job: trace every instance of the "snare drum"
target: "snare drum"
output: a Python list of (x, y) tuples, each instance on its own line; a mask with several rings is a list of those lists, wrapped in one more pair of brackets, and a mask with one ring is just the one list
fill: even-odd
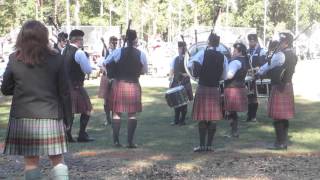
[(170, 89), (166, 91), (165, 96), (168, 106), (171, 107), (176, 108), (182, 106), (187, 105), (188, 101), (189, 101), (187, 92), (184, 86), (181, 85)]

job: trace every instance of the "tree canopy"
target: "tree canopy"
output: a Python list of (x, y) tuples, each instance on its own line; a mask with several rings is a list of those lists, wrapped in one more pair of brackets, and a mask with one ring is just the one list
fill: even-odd
[[(221, 7), (221, 11), (218, 23), (222, 26), (252, 27), (257, 28), (257, 32), (262, 36), (264, 20), (264, 0), (5, 0), (0, 5), (0, 36), (4, 35), (14, 28), (20, 26), (25, 21), (29, 19), (37, 19), (45, 23), (49, 22), (47, 17), (52, 16), (64, 26), (67, 22), (67, 5), (69, 3), (70, 25), (97, 25), (104, 26), (126, 24), (128, 17), (132, 19), (134, 27), (142, 34), (155, 35), (153, 34), (177, 33), (185, 28), (195, 25), (212, 25), (213, 12), (216, 7)], [(295, 21), (296, 9), (296, 1), (298, 1), (299, 29), (306, 27), (314, 20), (320, 19), (320, 0), (267, 0), (267, 33), (270, 34), (277, 28), (284, 28), (295, 32), (296, 25)]]

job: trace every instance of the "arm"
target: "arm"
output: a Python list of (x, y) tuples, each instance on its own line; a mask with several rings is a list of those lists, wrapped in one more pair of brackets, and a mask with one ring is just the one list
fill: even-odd
[(12, 64), (12, 61), (10, 57), (5, 71), (3, 75), (3, 81), (1, 86), (1, 90), (2, 94), (7, 96), (9, 95), (13, 95), (14, 91), (15, 85), (11, 64)]
[(226, 79), (232, 79), (236, 73), (241, 67), (241, 62), (237, 60), (232, 61), (229, 65), (228, 63), (228, 69), (226, 77)]
[(141, 74), (145, 74), (148, 73), (148, 66), (147, 59), (145, 53), (144, 54), (141, 50), (140, 58), (142, 65), (142, 70)]
[(58, 90), (60, 99), (62, 104), (63, 116), (63, 120), (67, 128), (69, 128), (72, 116), (72, 112), (71, 97), (69, 89), (68, 81), (66, 81), (67, 75), (67, 74), (64, 67), (64, 62), (65, 61), (61, 60), (61, 64), (59, 68), (58, 77)]
[(228, 61), (225, 55), (224, 57), (223, 70), (220, 80), (225, 80), (227, 76), (228, 68)]
[(264, 64), (259, 70), (257, 74), (259, 75), (263, 75), (267, 73), (270, 70), (276, 67), (282, 66), (284, 64), (285, 60), (285, 55), (281, 52), (277, 52), (279, 53), (274, 54), (274, 56), (272, 57), (270, 65), (267, 63)]
[(116, 62), (120, 60), (121, 54), (121, 48), (119, 48), (113, 51), (104, 59), (103, 64), (105, 66), (110, 63), (114, 61)]
[(75, 60), (79, 65), (80, 63), (80, 66), (82, 70), (85, 74), (90, 74), (92, 70), (89, 59), (86, 55), (84, 51), (80, 50), (77, 50), (76, 54), (75, 52)]
[(191, 68), (193, 67), (193, 63), (196, 62), (197, 62), (201, 65), (203, 64), (204, 54), (204, 50), (203, 50), (201, 51), (200, 51), (196, 54), (194, 56), (190, 57), (190, 61), (189, 61), (187, 66), (189, 67), (187, 68)]

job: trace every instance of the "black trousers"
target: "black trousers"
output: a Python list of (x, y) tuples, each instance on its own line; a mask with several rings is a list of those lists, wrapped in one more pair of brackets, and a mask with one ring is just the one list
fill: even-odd
[(175, 116), (174, 123), (176, 124), (183, 123), (185, 122), (185, 118), (187, 113), (187, 105), (182, 106), (177, 108), (175, 108)]

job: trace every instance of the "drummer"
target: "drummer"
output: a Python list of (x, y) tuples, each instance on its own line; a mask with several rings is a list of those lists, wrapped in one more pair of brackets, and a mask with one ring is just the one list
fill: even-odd
[[(247, 52), (248, 52), (250, 66), (251, 70), (261, 67), (266, 61), (266, 50), (260, 46), (258, 39), (257, 34), (248, 34), (249, 48)], [(247, 122), (256, 122), (256, 115), (258, 107), (258, 103), (256, 87), (256, 82), (251, 80), (250, 85), (250, 89), (249, 90), (253, 92), (248, 94), (248, 103)], [(253, 71), (252, 75), (255, 73)]]
[[(193, 99), (193, 94), (191, 85), (190, 80), (190, 78), (186, 72), (184, 64), (184, 60), (186, 51), (186, 43), (179, 40), (178, 45), (178, 51), (179, 55), (172, 61), (171, 66), (170, 75), (172, 80), (170, 83), (169, 88), (173, 88), (182, 85), (184, 86), (187, 92), (188, 98), (191, 102)], [(187, 112), (187, 105), (183, 105), (174, 109), (175, 110), (175, 114), (174, 121), (170, 124), (173, 125), (185, 125), (185, 120)]]
[(229, 62), (227, 76), (225, 82), (224, 96), (225, 98), (225, 110), (229, 113), (228, 118), (232, 120), (230, 124), (231, 128), (231, 137), (239, 137), (238, 128), (238, 117), (237, 112), (243, 112), (247, 111), (248, 100), (247, 95), (247, 90), (245, 86), (245, 78), (247, 73), (248, 67), (248, 61), (247, 50), (246, 46), (242, 43), (235, 43), (233, 46), (233, 53), (232, 58)]
[[(198, 85), (193, 106), (192, 116), (193, 120), (198, 121), (198, 128), (200, 140), (200, 146), (194, 148), (194, 152), (213, 151), (212, 144), (213, 140), (216, 130), (216, 122), (223, 118), (220, 104), (220, 100), (219, 81), (225, 77), (227, 69), (227, 58), (217, 49), (220, 43), (220, 37), (215, 34), (210, 34), (208, 41), (208, 47), (204, 50), (200, 51), (195, 55), (193, 56), (188, 64), (188, 68), (192, 69), (194, 76), (199, 77)], [(207, 143), (206, 140), (206, 135), (207, 137)]]

